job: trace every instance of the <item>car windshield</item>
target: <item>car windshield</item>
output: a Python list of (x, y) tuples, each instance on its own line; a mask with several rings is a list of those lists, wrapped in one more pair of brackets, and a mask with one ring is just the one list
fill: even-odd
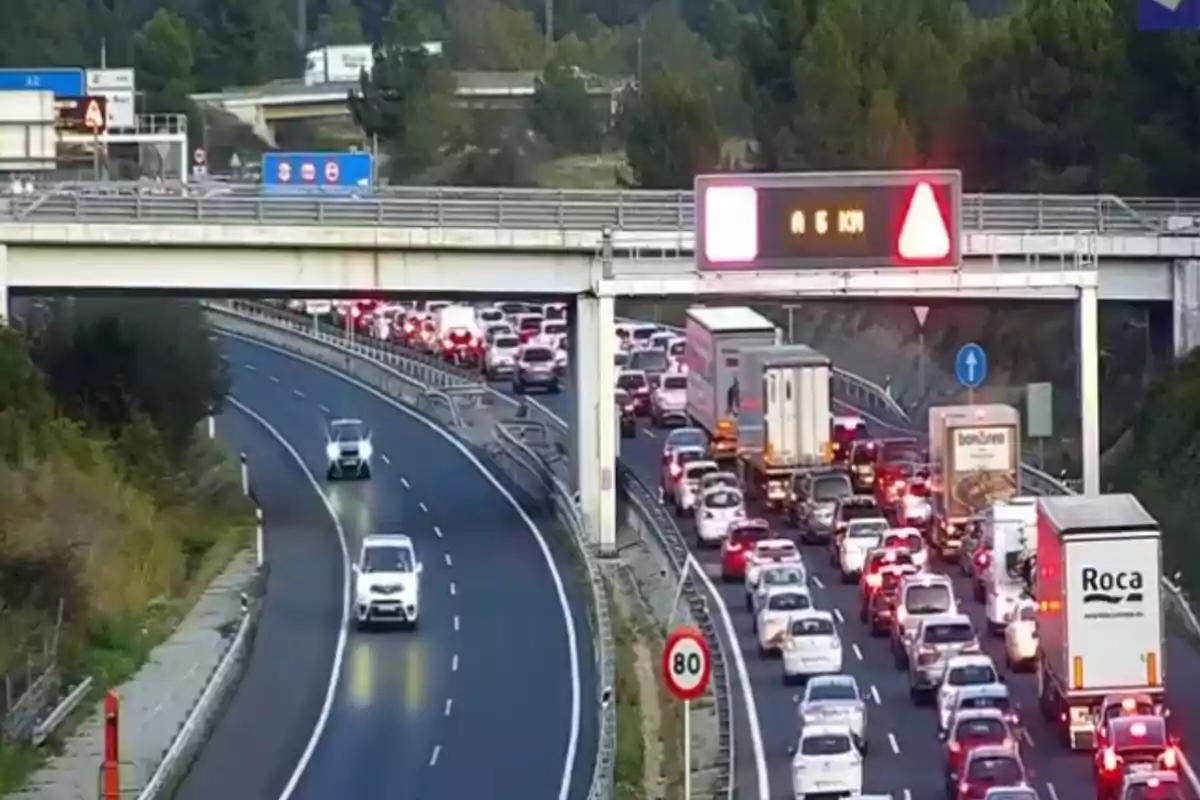
[(1165, 727), (1159, 719), (1147, 719), (1127, 724), (1113, 724), (1113, 745), (1118, 751), (1123, 753), (1128, 750), (1153, 749), (1157, 755), (1166, 745), (1166, 738)]
[(914, 533), (910, 534), (889, 534), (884, 537), (883, 546), (888, 547), (897, 547), (909, 549), (915, 551), (921, 550), (924, 544), (923, 538), (919, 534)]
[(1024, 778), (1023, 770), (1016, 758), (1010, 755), (981, 755), (971, 759), (965, 776), (968, 781), (995, 784), (1013, 784), (1023, 782)]
[(798, 592), (784, 592), (771, 595), (768, 600), (767, 608), (772, 611), (792, 611), (805, 610), (811, 608), (811, 599), (806, 593)]
[(703, 476), (717, 471), (717, 467), (713, 464), (709, 463), (703, 464), (690, 464), (685, 469), (685, 480), (698, 482)]
[(835, 682), (830, 681), (821, 683), (815, 683), (811, 685), (808, 694), (808, 701), (856, 701), (860, 699), (855, 685), (840, 681)]
[(878, 521), (869, 521), (857, 522), (849, 526), (847, 530), (847, 535), (852, 538), (874, 539), (880, 540), (888, 525), (887, 520), (880, 520)]
[(547, 322), (543, 324), (541, 329), (544, 334), (551, 335), (561, 335), (566, 333), (567, 329), (565, 323), (559, 322)]
[(819, 502), (824, 501), (839, 500), (852, 494), (852, 488), (848, 477), (842, 475), (817, 477), (813, 480), (812, 499)]
[(905, 593), (905, 608), (907, 612), (914, 614), (923, 614), (944, 613), (951, 609), (953, 600), (951, 588), (944, 584), (910, 586)]
[(969, 623), (938, 623), (925, 626), (924, 633), (924, 644), (963, 644), (972, 642), (975, 638), (974, 630)]
[(412, 551), (408, 547), (396, 546), (373, 545), (364, 549), (361, 567), (362, 573), (395, 572), (407, 573), (412, 571), (413, 567)]
[(878, 507), (873, 503), (846, 503), (841, 506), (841, 516), (842, 520), (847, 521), (854, 519), (881, 518), (882, 515)]
[(697, 447), (704, 448), (707, 444), (707, 435), (700, 429), (691, 428), (672, 431), (668, 436), (666, 442), (667, 446), (676, 448), (687, 447)]
[(824, 618), (804, 618), (791, 621), (790, 633), (793, 637), (816, 636), (826, 636), (835, 634), (835, 629), (831, 620)]
[(513, 336), (505, 334), (496, 337), (493, 341), (493, 346), (499, 349), (514, 349), (519, 347), (520, 343), (519, 339)]
[(850, 753), (853, 746), (848, 736), (841, 734), (808, 735), (802, 739), (799, 751), (802, 756), (823, 756), (840, 755)]
[(911, 554), (906, 551), (900, 551), (890, 550), (888, 551), (880, 551), (871, 556), (867, 566), (867, 573), (881, 571), (884, 567), (896, 565), (903, 566), (908, 565), (912, 565), (912, 559)]
[(952, 686), (965, 686), (997, 683), (998, 677), (993, 667), (987, 664), (974, 664), (954, 667), (949, 671), (947, 683)]
[(527, 348), (522, 356), (522, 360), (527, 363), (545, 363), (554, 361), (554, 352), (548, 348)]
[(558, 320), (562, 320), (566, 318), (566, 308), (559, 306), (550, 306), (545, 309), (545, 315), (547, 319)]
[(676, 340), (671, 342), (668, 348), (668, 352), (671, 356), (676, 357), (683, 356), (685, 352), (685, 348), (686, 342), (683, 340)]
[(365, 439), (365, 431), (362, 423), (352, 422), (338, 423), (331, 426), (331, 437), (333, 441), (340, 442), (357, 442)]
[(962, 709), (994, 709), (1003, 712), (1007, 712), (1009, 708), (1009, 701), (1007, 695), (997, 693), (995, 694), (986, 694), (968, 695), (960, 697), (958, 707)]
[(842, 447), (856, 441), (867, 437), (867, 429), (865, 423), (861, 420), (843, 420), (835, 423), (833, 433), (833, 441)]
[(687, 389), (687, 377), (684, 375), (668, 375), (663, 378), (661, 382), (661, 388), (668, 391), (683, 391)]
[(626, 367), (629, 361), (629, 354), (622, 351), (614, 353), (614, 365), (619, 369)]
[(703, 480), (703, 485), (707, 488), (714, 488), (724, 486), (733, 489), (739, 489), (738, 480), (736, 476), (730, 473), (722, 472), (717, 472), (706, 476)]
[(634, 341), (643, 342), (647, 341), (658, 332), (656, 328), (650, 327), (639, 327), (632, 330), (632, 338)]
[(760, 577), (763, 584), (768, 586), (801, 584), (805, 583), (805, 576), (803, 572), (790, 566), (789, 568), (765, 570)]
[(647, 379), (645, 375), (641, 373), (623, 373), (618, 377), (617, 382), (618, 386), (627, 390), (635, 390), (647, 387)]
[(636, 369), (644, 370), (648, 372), (665, 372), (669, 366), (669, 360), (667, 354), (660, 350), (645, 350), (636, 352), (630, 357), (630, 367)]
[(910, 442), (887, 442), (882, 446), (882, 459), (885, 464), (910, 464), (922, 461), (920, 452), (916, 445)]
[[(1123, 800), (1184, 800), (1185, 796), (1178, 781), (1159, 781), (1153, 785), (1143, 782), (1136, 783), (1128, 787), (1122, 797)], [(1024, 800), (1024, 795), (1020, 800)]]
[(768, 527), (760, 525), (744, 525), (733, 529), (730, 534), (730, 542), (740, 546), (746, 546), (765, 539), (771, 535), (771, 531)]
[(735, 508), (740, 506), (742, 502), (742, 498), (739, 492), (733, 491), (715, 491), (705, 495), (703, 499), (706, 508), (718, 509), (722, 510)]
[(544, 320), (539, 316), (527, 316), (521, 318), (518, 323), (519, 330), (526, 331), (536, 331), (540, 329)]
[(620, 406), (628, 404), (631, 399), (628, 393), (622, 390), (617, 390), (615, 393), (615, 403)]
[(493, 323), (502, 320), (504, 316), (503, 312), (498, 309), (484, 309), (479, 312), (478, 316), (481, 322), (488, 323)]
[(969, 740), (975, 742), (981, 742), (985, 741), (994, 742), (1003, 741), (1007, 736), (1008, 731), (1002, 719), (991, 717), (980, 717), (967, 720), (960, 721), (956, 727), (955, 740), (960, 741)]

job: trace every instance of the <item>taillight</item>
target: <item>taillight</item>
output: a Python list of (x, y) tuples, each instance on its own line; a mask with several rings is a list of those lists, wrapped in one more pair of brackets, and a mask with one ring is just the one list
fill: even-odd
[(949, 749), (951, 753), (957, 754), (961, 752), (961, 746), (959, 742), (955, 741), (951, 741), (949, 744)]
[(677, 464), (672, 464), (670, 467), (669, 472), (672, 479), (678, 480), (682, 474), (682, 470)]
[(1173, 747), (1168, 747), (1163, 753), (1160, 759), (1163, 767), (1169, 770), (1176, 770), (1178, 767), (1178, 755), (1176, 749)]
[(878, 574), (871, 574), (867, 576), (867, 583), (869, 587), (876, 588), (880, 586), (882, 581), (882, 577)]
[(975, 560), (977, 567), (983, 568), (987, 565), (989, 561), (989, 557), (987, 553), (981, 551), (975, 555)]
[(1117, 770), (1119, 762), (1118, 758), (1112, 748), (1106, 748), (1103, 753), (1102, 760), (1102, 765), (1104, 770), (1110, 772)]

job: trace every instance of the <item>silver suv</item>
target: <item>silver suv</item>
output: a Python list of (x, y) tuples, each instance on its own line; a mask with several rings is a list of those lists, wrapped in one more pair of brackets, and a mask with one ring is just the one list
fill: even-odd
[(910, 698), (916, 703), (929, 703), (936, 692), (949, 659), (959, 654), (981, 652), (979, 641), (970, 618), (963, 613), (947, 613), (923, 617), (906, 648), (898, 653), (895, 659), (897, 668), (907, 668)]
[(541, 345), (525, 345), (518, 350), (512, 380), (512, 386), (514, 394), (522, 394), (534, 388), (541, 389), (549, 393), (556, 394), (560, 391), (560, 377), (556, 367), (555, 352), (549, 347)]

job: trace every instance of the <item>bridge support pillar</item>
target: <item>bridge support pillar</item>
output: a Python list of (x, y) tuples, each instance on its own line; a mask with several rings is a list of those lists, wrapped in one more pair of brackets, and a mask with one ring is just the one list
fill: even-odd
[(575, 444), (573, 454), (580, 496), (580, 510), (590, 536), (602, 554), (609, 555), (616, 551), (616, 503), (615, 466), (617, 429), (616, 425), (614, 343), (614, 297), (595, 297), (580, 295), (575, 298), (574, 330), (577, 357), (572, 365), (575, 405)]
[(0, 325), (9, 325), (9, 315), (10, 303), (8, 281), (8, 271), (7, 264), (8, 250), (7, 245), (0, 243)]
[(1177, 358), (1185, 355), (1200, 344), (1200, 259), (1183, 259), (1172, 262), (1173, 290), (1173, 320), (1174, 352)]
[(1080, 287), (1078, 314), (1079, 383), (1081, 402), (1081, 450), (1083, 493), (1087, 495), (1096, 495), (1101, 493), (1100, 458), (1100, 397), (1099, 374), (1098, 286), (1091, 285)]

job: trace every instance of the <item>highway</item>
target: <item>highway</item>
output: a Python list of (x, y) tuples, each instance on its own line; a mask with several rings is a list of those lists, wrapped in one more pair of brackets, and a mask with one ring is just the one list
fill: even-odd
[[(196, 769), (195, 797), (212, 797), (224, 787), (236, 797), (326, 798), (350, 793), (359, 798), (504, 797), (573, 798), (585, 795), (595, 749), (594, 703), (581, 701), (581, 688), (594, 686), (589, 630), (571, 581), (563, 582), (555, 557), (538, 528), (503, 485), (486, 476), (468, 449), (379, 397), (324, 370), (264, 346), (226, 338), (234, 397), (264, 418), (295, 450), (324, 490), (330, 509), (324, 509), (298, 468), (279, 465), (277, 492), (262, 498), (271, 524), (268, 546), (272, 591), (268, 595), (262, 636), (256, 641), (247, 679)], [(413, 539), (423, 564), (421, 618), (418, 631), (349, 632), (343, 624), (339, 580), (344, 573), (343, 542), (352, 559), (363, 534), (402, 527)], [(376, 454), (372, 480), (325, 484), (325, 422), (334, 417), (360, 417), (372, 431)], [(314, 651), (325, 654), (323, 687), (299, 668)], [(309, 549), (289, 562), (276, 540), (308, 539)], [(272, 506), (294, 510), (294, 528), (273, 520)], [(272, 613), (290, 633), (266, 634)], [(243, 769), (257, 777), (253, 786), (238, 780)], [(293, 680), (304, 684), (304, 691), (289, 690)]]

